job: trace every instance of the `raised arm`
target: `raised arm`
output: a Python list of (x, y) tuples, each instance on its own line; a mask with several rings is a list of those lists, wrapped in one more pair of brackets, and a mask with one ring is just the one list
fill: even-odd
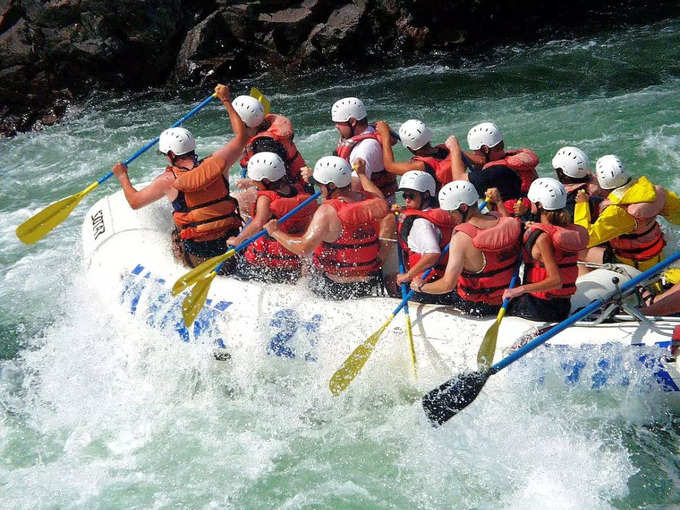
[(220, 84), (215, 87), (215, 92), (223, 104), (228, 113), (230, 121), (235, 137), (227, 142), (224, 146), (213, 153), (213, 156), (220, 159), (225, 162), (225, 168), (224, 172), (226, 177), (230, 168), (241, 156), (248, 139), (244, 125), (238, 114), (234, 109), (231, 103), (229, 87), (225, 85)]
[(452, 178), (454, 181), (459, 180), (468, 180), (468, 177), (465, 166), (463, 162), (461, 150), (457, 138), (453, 135), (448, 137), (445, 143), (446, 147), (450, 150), (449, 156), (451, 163)]
[(383, 121), (378, 121), (375, 126), (376, 131), (380, 136), (382, 148), (383, 162), (385, 170), (393, 174), (402, 175), (408, 171), (415, 170), (425, 170), (425, 164), (421, 161), (417, 161), (395, 162), (392, 147), (390, 141), (390, 129), (388, 124)]

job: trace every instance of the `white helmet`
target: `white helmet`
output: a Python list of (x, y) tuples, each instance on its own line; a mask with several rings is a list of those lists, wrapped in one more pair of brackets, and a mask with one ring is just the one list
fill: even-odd
[(351, 182), (351, 169), (348, 162), (342, 158), (335, 156), (326, 156), (318, 160), (314, 166), (313, 177), (316, 182), (323, 184), (333, 183), (336, 187), (341, 188), (348, 186)]
[(421, 148), (431, 141), (432, 137), (432, 132), (421, 120), (411, 119), (402, 124), (399, 130), (399, 136), (403, 145), (412, 150), (417, 150)]
[(164, 154), (168, 154), (168, 151), (172, 151), (177, 157), (194, 151), (196, 146), (195, 141), (191, 133), (186, 129), (182, 127), (173, 127), (165, 130), (160, 134), (159, 141), (159, 151)]
[(399, 183), (399, 190), (413, 190), (421, 192), (429, 191), (431, 196), (434, 197), (436, 190), (436, 184), (434, 178), (428, 173), (423, 171), (415, 170), (413, 171), (409, 171), (403, 174)]
[(470, 129), (467, 135), (467, 139), (470, 150), (476, 150), (481, 149), (482, 146), (486, 146), (490, 148), (494, 147), (503, 141), (502, 133), (498, 127), (493, 122), (483, 122)]
[(278, 181), (285, 176), (286, 172), (284, 162), (276, 153), (270, 152), (260, 152), (252, 156), (248, 162), (247, 169), (248, 177), (256, 181), (261, 181), (265, 178), (272, 182)]
[(561, 169), (565, 175), (574, 178), (579, 179), (587, 176), (590, 171), (590, 162), (588, 156), (581, 150), (575, 147), (566, 146), (558, 150), (552, 160), (553, 170)]
[(617, 156), (613, 155), (605, 155), (598, 159), (596, 163), (596, 174), (600, 187), (607, 190), (617, 188), (627, 183), (629, 178), (625, 171), (623, 164)]
[(460, 180), (451, 182), (445, 185), (440, 191), (438, 197), (441, 209), (449, 211), (457, 211), (461, 204), (471, 206), (476, 205), (479, 197), (475, 187), (468, 181), (464, 181)]
[(251, 96), (243, 95), (236, 97), (232, 102), (232, 106), (246, 126), (247, 127), (251, 128), (259, 126), (263, 121), (265, 117), (264, 109), (260, 101)]
[(367, 112), (363, 103), (361, 100), (355, 97), (348, 97), (339, 100), (334, 103), (331, 110), (332, 122), (347, 122), (351, 117), (357, 120), (361, 120), (367, 117)]
[(540, 203), (544, 210), (550, 211), (562, 209), (566, 206), (567, 194), (565, 188), (557, 179), (549, 177), (535, 179), (532, 183), (527, 194), (527, 198), (534, 203)]

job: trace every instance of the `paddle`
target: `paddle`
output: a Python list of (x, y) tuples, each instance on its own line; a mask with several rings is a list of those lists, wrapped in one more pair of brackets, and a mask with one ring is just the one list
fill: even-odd
[(680, 250), (666, 259), (621, 285), (619, 290), (613, 291), (604, 297), (593, 301), (586, 307), (539, 335), (530, 342), (488, 369), (480, 369), (474, 372), (459, 374), (423, 396), (422, 403), (425, 413), (433, 426), (441, 425), (473, 402), (482, 389), (488, 378), (527, 354), (573, 324), (613, 301), (619, 299), (624, 295), (634, 291), (636, 287), (653, 278), (662, 270), (680, 259)]
[[(176, 281), (172, 289), (172, 294), (176, 295), (193, 284), (194, 286), (184, 300), (182, 306), (182, 313), (186, 327), (192, 324), (205, 303), (210, 285), (225, 261), (267, 233), (266, 229), (263, 229), (237, 246), (218, 256), (211, 258), (185, 274)], [(281, 217), (278, 222), (282, 224), (302, 209), (317, 199), (322, 191), (317, 192)]]
[[(403, 308), (406, 321), (406, 328), (409, 344), (414, 373), (417, 380), (417, 363), (411, 325), (409, 310), (407, 301)], [(405, 272), (403, 252), (401, 246), (397, 241), (397, 249), (399, 269), (400, 274)], [(402, 299), (404, 299), (408, 292), (406, 283), (400, 283)]]
[[(361, 370), (372, 353), (380, 337), (392, 320), (407, 303), (415, 291), (411, 290), (406, 295), (384, 324), (353, 351), (331, 378), (329, 382), (329, 389), (334, 396), (338, 396), (341, 392), (345, 390)], [(423, 272), (422, 279), (427, 280), (433, 270), (434, 266)], [(448, 252), (450, 243), (442, 250), (439, 261)], [(479, 206), (480, 211), (486, 206), (487, 202), (483, 201)]]
[[(500, 324), (506, 312), (510, 299), (504, 299), (502, 305), (492, 326), (490, 326), (485, 335), (477, 355), (477, 361), (479, 369), (488, 369), (492, 364), (495, 353), (498, 333)], [(521, 256), (516, 265), (514, 273), (508, 288), (511, 289), (515, 287), (517, 283), (521, 261)]]
[[(21, 241), (27, 244), (33, 244), (42, 238), (65, 219), (85, 196), (112, 176), (114, 172), (110, 171), (105, 175), (80, 192), (53, 203), (17, 227), (16, 234)], [(170, 127), (177, 127), (194, 115), (218, 96), (214, 92)], [(158, 142), (160, 137), (156, 137), (122, 163), (126, 166)]]

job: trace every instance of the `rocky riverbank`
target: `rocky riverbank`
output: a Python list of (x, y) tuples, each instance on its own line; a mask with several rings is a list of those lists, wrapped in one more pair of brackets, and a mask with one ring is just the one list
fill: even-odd
[(485, 53), (490, 46), (513, 41), (527, 41), (592, 33), (615, 24), (647, 22), (680, 15), (678, 2), (651, 2), (588, 0), (565, 2), (470, 0), (439, 2), (431, 0), (305, 0), (293, 3), (280, 0), (239, 1), (165, 0), (0, 0), (0, 135), (8, 136), (57, 122), (70, 105), (80, 100), (93, 90), (135, 90), (158, 86), (195, 86), (218, 81), (228, 82), (266, 71), (288, 75), (336, 65), (362, 70), (368, 65), (418, 58), (427, 60)]

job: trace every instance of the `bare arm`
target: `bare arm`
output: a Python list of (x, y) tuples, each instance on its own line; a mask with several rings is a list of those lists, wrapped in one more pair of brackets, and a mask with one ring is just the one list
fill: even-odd
[(421, 161), (417, 161), (395, 162), (392, 147), (390, 143), (390, 138), (389, 125), (383, 121), (376, 122), (375, 128), (380, 137), (382, 148), (383, 162), (385, 170), (396, 175), (402, 175), (408, 171), (415, 170), (425, 170), (425, 164)]
[(213, 156), (222, 160), (225, 164), (224, 174), (227, 178), (230, 167), (239, 159), (248, 140), (244, 124), (234, 109), (231, 103), (229, 88), (221, 84), (216, 86), (215, 92), (222, 102), (228, 113), (230, 121), (235, 137), (227, 142), (224, 146), (213, 153)]
[(530, 292), (538, 292), (551, 290), (561, 288), (562, 282), (557, 263), (555, 259), (553, 246), (551, 241), (547, 234), (543, 233), (537, 239), (532, 250), (532, 256), (540, 261), (544, 264), (546, 271), (546, 278), (541, 281), (519, 286), (512, 289), (507, 289), (503, 295), (503, 299), (511, 299)]
[[(443, 294), (452, 291), (456, 286), (458, 279), (464, 268), (465, 250), (466, 246), (471, 243), (471, 238), (459, 232), (452, 237), (450, 245), (449, 257), (443, 277), (435, 282), (423, 284), (420, 291), (431, 294)], [(418, 279), (413, 279), (411, 286), (416, 291), (423, 280)]]
[[(354, 163), (353, 168), (356, 172), (359, 177), (359, 181), (362, 189), (366, 192), (373, 195), (384, 199), (384, 196), (382, 192), (370, 179), (365, 173), (365, 169), (366, 165), (365, 161), (361, 158), (357, 158)], [(352, 189), (355, 189), (354, 185)]]
[(398, 276), (397, 281), (399, 283), (403, 283), (408, 282), (418, 276), (426, 270), (436, 264), (439, 259), (440, 255), (439, 253), (424, 253), (416, 264), (412, 267), (402, 276)]
[(231, 237), (227, 240), (227, 244), (235, 246), (240, 244), (250, 237), (262, 230), (265, 224), (272, 216), (270, 206), (271, 200), (266, 196), (261, 196), (257, 198), (256, 205), (256, 211), (255, 215), (247, 226), (242, 230), (238, 236)]
[(452, 135), (447, 139), (445, 143), (450, 152), (449, 156), (451, 163), (451, 167), (452, 177), (454, 181), (459, 180), (468, 180), (466, 169), (462, 159), (462, 153), (457, 138)]
[(329, 225), (332, 218), (331, 211), (332, 207), (322, 205), (315, 213), (305, 233), (300, 237), (290, 235), (279, 230), (278, 220), (270, 220), (265, 226), (270, 236), (277, 240), (283, 247), (300, 256), (307, 256), (311, 254), (321, 242), (325, 240), (331, 234)]
[(174, 180), (174, 176), (167, 172), (157, 177), (151, 184), (140, 190), (136, 190), (129, 179), (126, 166), (119, 162), (112, 169), (114, 174), (119, 181), (124, 192), (125, 197), (132, 209), (138, 209), (146, 206), (154, 202), (171, 193), (175, 189), (171, 186)]

